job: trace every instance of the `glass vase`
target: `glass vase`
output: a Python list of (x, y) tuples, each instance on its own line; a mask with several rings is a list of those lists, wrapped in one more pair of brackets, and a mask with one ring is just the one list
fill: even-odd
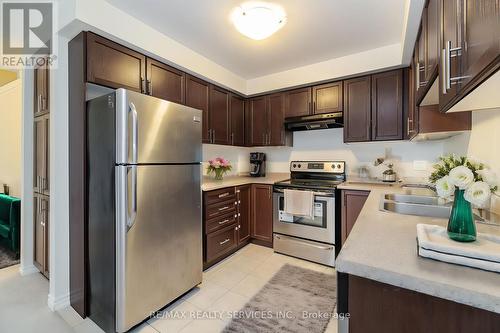
[(224, 172), (221, 170), (216, 170), (215, 173), (215, 180), (223, 180), (223, 178)]
[(464, 242), (471, 242), (476, 240), (477, 233), (473, 215), (471, 205), (464, 197), (465, 190), (455, 189), (454, 200), (452, 210), (449, 219), (447, 229), (448, 236), (455, 241)]

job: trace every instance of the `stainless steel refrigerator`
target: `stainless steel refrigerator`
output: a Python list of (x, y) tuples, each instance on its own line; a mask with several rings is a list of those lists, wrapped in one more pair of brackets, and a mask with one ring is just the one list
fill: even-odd
[(202, 243), (201, 182), (202, 130), (202, 111), (123, 89), (119, 89), (114, 92), (91, 100), (87, 102), (88, 131), (86, 144), (88, 157), (87, 174), (88, 196), (88, 270), (89, 302), (88, 307), (91, 319), (107, 332), (124, 332), (136, 325), (201, 282), (202, 278)]

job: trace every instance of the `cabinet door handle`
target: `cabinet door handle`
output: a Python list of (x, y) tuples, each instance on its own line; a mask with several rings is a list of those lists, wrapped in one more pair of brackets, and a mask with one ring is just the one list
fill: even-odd
[(146, 81), (148, 82), (148, 94), (151, 95), (152, 95), (153, 90), (152, 81), (150, 80)]
[(241, 200), (238, 200), (238, 204), (241, 204)]
[(227, 196), (231, 193), (227, 192), (226, 192), (217, 196), (219, 197), (217, 198), (222, 198)]
[[(444, 56), (445, 60), (444, 62), (445, 80), (444, 84), (443, 93), (446, 93), (450, 89), (452, 84), (458, 84), (461, 80), (469, 78), (471, 76), (463, 76), (451, 77), (451, 57), (457, 57), (462, 55), (462, 48), (461, 46), (453, 48), (451, 46), (451, 41), (446, 41), (445, 46), (445, 51)], [(456, 52), (455, 55), (451, 53)]]
[(39, 94), (37, 100), (37, 112), (41, 112), (42, 110), (42, 104), (41, 106), (42, 100), (42, 96), (43, 95)]
[(226, 243), (230, 241), (230, 240), (228, 237), (227, 239), (223, 240), (225, 241), (219, 242), (220, 245), (224, 245)]
[(234, 145), (234, 133), (231, 133), (231, 145)]
[(145, 82), (145, 79), (141, 77), (141, 93), (147, 94)]
[(226, 210), (230, 208), (229, 206), (225, 206), (220, 208), (219, 207), (218, 211), (222, 211)]
[(215, 130), (212, 130), (212, 143), (215, 143), (215, 132), (216, 134)]
[(222, 225), (230, 221), (228, 220), (230, 219), (228, 219), (218, 222), (219, 225)]

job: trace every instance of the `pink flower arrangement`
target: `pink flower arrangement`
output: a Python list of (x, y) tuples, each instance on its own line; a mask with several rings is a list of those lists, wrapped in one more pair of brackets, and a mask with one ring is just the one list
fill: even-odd
[(224, 174), (231, 170), (232, 168), (230, 161), (221, 157), (217, 157), (217, 158), (208, 161), (209, 164), (207, 168), (207, 172), (208, 174), (212, 174), (212, 172), (215, 176), (215, 179), (221, 180), (222, 179)]

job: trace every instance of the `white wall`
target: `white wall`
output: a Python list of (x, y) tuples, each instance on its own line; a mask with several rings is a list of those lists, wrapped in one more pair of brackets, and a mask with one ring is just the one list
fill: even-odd
[[(491, 167), (500, 178), (500, 109), (488, 109), (490, 110), (476, 111), (472, 112), (472, 130), (470, 133), (461, 135), (446, 142), (445, 149), (448, 152), (452, 152), (457, 154), (464, 155), (483, 161)], [(500, 198), (493, 195), (491, 209), (500, 213)]]
[(22, 83), (20, 78), (0, 87), (0, 193), (3, 193), (3, 184), (8, 184), (10, 188), (10, 195), (21, 198), (21, 176), (22, 172), (21, 163), (21, 133), (22, 111)]
[[(294, 147), (263, 147), (241, 148), (212, 145), (204, 145), (203, 156), (204, 161), (217, 156), (221, 156), (229, 159), (237, 166), (238, 172), (249, 172), (249, 152), (254, 151), (266, 152), (267, 158), (267, 172), (288, 172), (290, 160), (345, 160), (347, 164), (347, 171), (349, 175), (357, 175), (357, 168), (362, 165), (369, 167), (372, 176), (379, 177), (384, 170), (383, 166), (374, 167), (372, 163), (378, 157), (384, 156), (387, 150), (388, 154), (395, 163), (395, 169), (401, 177), (424, 178), (430, 174), (432, 163), (443, 153), (444, 141), (410, 142), (390, 142), (347, 144), (343, 144), (343, 129), (330, 129), (310, 131), (294, 132)], [(413, 169), (413, 160), (426, 161), (427, 166), (425, 171), (417, 171)]]

